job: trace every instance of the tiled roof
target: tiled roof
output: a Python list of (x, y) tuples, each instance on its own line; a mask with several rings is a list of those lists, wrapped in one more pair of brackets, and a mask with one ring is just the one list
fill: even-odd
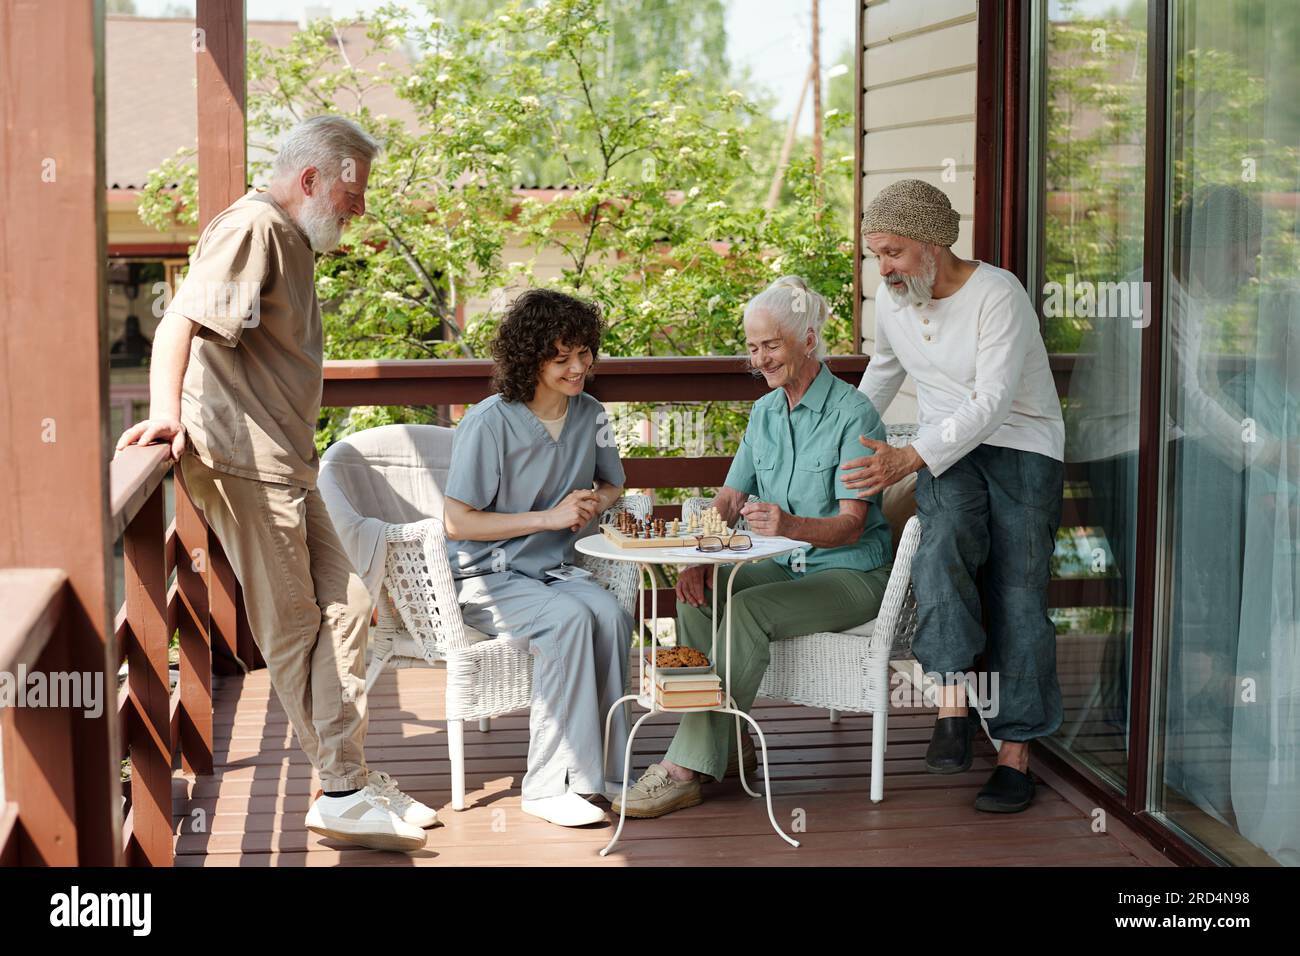
[[(149, 172), (181, 148), (196, 145), (195, 55), (192, 48), (193, 20), (107, 16), (105, 25), (106, 113), (106, 176), (109, 189), (137, 189), (143, 187)], [(355, 66), (373, 66), (381, 59), (398, 66), (406, 62), (405, 52), (395, 49), (378, 58), (363, 55), (370, 45), (360, 24), (341, 30), (345, 51)], [(286, 45), (299, 27), (295, 21), (248, 21), (247, 37), (274, 47)], [(378, 88), (366, 95), (365, 102), (373, 112), (414, 120), (413, 110), (387, 88)], [(340, 107), (348, 110), (356, 104), (341, 98)]]

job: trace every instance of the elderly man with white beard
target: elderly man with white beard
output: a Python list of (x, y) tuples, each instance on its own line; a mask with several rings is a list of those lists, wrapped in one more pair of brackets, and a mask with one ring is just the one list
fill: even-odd
[(904, 180), (887, 187), (867, 206), (861, 226), (864, 242), (878, 260), (883, 281), (875, 299), (875, 352), (859, 386), (883, 416), (909, 373), (917, 386), (919, 433), (915, 443), (902, 449), (865, 438), (859, 440), (875, 454), (845, 463), (846, 486), (860, 488), (859, 497), (872, 496), (917, 471), (915, 494), (922, 535), (912, 570), (919, 618), (912, 649), (925, 671), (940, 680), (940, 709), (925, 760), (928, 771), (948, 775), (969, 769), (980, 712), (966, 706), (964, 680), (983, 651), (997, 694), (986, 711), (990, 736), (1002, 741), (994, 772), (976, 798), (975, 808), (991, 812), (1018, 812), (1030, 805), (1035, 790), (1028, 772), (1028, 740), (1054, 733), (1062, 721), (1061, 694), (1056, 672), (1054, 626), (1047, 613), (1047, 591), (1063, 492), (1064, 425), (1037, 318), (1027, 293), (1013, 274), (983, 262), (962, 260), (950, 250), (958, 235), (958, 216), (943, 191), (921, 180)]
[(177, 460), (186, 488), (222, 545), (241, 584), (254, 640), (266, 661), (270, 680), (323, 789), (306, 814), (306, 827), (325, 836), (378, 849), (413, 850), (423, 847), (436, 813), (400, 791), (388, 774), (367, 769), (363, 748), (366, 730), (365, 651), (371, 614), (371, 599), (341, 544), (316, 486), (318, 462), (314, 435), (322, 392), (323, 331), (314, 280), (315, 255), (335, 248), (348, 221), (365, 213), (365, 190), (378, 143), (344, 117), (322, 115), (306, 120), (287, 133), (275, 161), (269, 190), (249, 192), (213, 218), (201, 234), (184, 281), (159, 324), (152, 348), (150, 418), (125, 431), (116, 448), (164, 442)]

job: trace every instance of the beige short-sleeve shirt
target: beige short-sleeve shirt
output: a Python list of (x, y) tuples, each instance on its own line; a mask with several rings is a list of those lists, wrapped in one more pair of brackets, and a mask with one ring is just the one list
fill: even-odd
[(212, 469), (239, 476), (314, 489), (319, 462), (314, 439), (322, 392), (323, 333), (314, 280), (315, 257), (305, 234), (266, 192), (250, 192), (215, 217), (201, 233), (185, 279), (168, 308), (202, 326), (194, 338), (182, 390), (181, 418), (194, 453)]

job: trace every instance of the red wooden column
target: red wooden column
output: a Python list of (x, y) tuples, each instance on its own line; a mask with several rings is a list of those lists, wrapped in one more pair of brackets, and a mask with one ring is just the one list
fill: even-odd
[(82, 865), (113, 865), (122, 861), (118, 736), (114, 700), (116, 669), (107, 585), (111, 550), (108, 508), (108, 435), (105, 258), (102, 17), (93, 2), (0, 1), (0, 209), (0, 382), (0, 568), (42, 567), (63, 569), (69, 578), (62, 633), (67, 669), (101, 679), (106, 703), (99, 718), (71, 711), (77, 858)]
[(201, 229), (218, 213), (244, 194), (247, 188), (246, 136), (246, 34), (244, 0), (197, 0), (194, 42), (196, 63), (199, 218)]
[(1028, 79), (1028, 6), (1020, 0), (978, 4), (977, 37), (974, 256), (1015, 272), (1035, 300), (1034, 291), (1039, 279), (1026, 274), (1030, 238), (1027, 233), (1029, 205), (1033, 199), (1028, 192), (1029, 157), (1028, 152)]
[[(195, 42), (196, 58), (199, 218), (200, 228), (247, 191), (246, 82), (246, 33), (244, 0), (198, 0), (196, 8)], [(224, 552), (212, 534), (208, 581), (221, 592), (212, 594), (212, 631), (217, 652), (213, 665), (217, 673), (237, 673), (243, 669), (234, 663), (240, 660), (245, 667), (256, 667), (256, 652), (247, 638), (248, 626), (241, 593)]]

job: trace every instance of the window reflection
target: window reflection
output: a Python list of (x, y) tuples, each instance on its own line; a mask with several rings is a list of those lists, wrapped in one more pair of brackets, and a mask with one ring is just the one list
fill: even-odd
[(1293, 91), (1300, 33), (1294, 8), (1255, 2), (1184, 2), (1175, 6), (1170, 253), (1165, 338), (1168, 593), (1160, 805), (1171, 819), (1233, 862), (1300, 864), (1300, 782), (1297, 747), (1300, 729), (1300, 670), (1297, 666), (1297, 394), (1300, 390), (1300, 348), (1295, 341), (1299, 282), (1296, 208), (1300, 177), (1294, 145), (1300, 138), (1300, 114)]
[(1055, 741), (1122, 789), (1127, 775), (1128, 706), (1134, 559), (1141, 329), (1145, 298), (1142, 282), (1146, 71), (1146, 5), (1137, 3), (1124, 15), (1095, 11), (1096, 4), (1054, 3), (1048, 6), (1042, 123), (1044, 196), (1041, 307), (1045, 340), (1066, 383), (1062, 391), (1066, 425), (1067, 517), (1059, 534), (1055, 574), (1077, 596), (1070, 606), (1054, 608), (1065, 719)]

